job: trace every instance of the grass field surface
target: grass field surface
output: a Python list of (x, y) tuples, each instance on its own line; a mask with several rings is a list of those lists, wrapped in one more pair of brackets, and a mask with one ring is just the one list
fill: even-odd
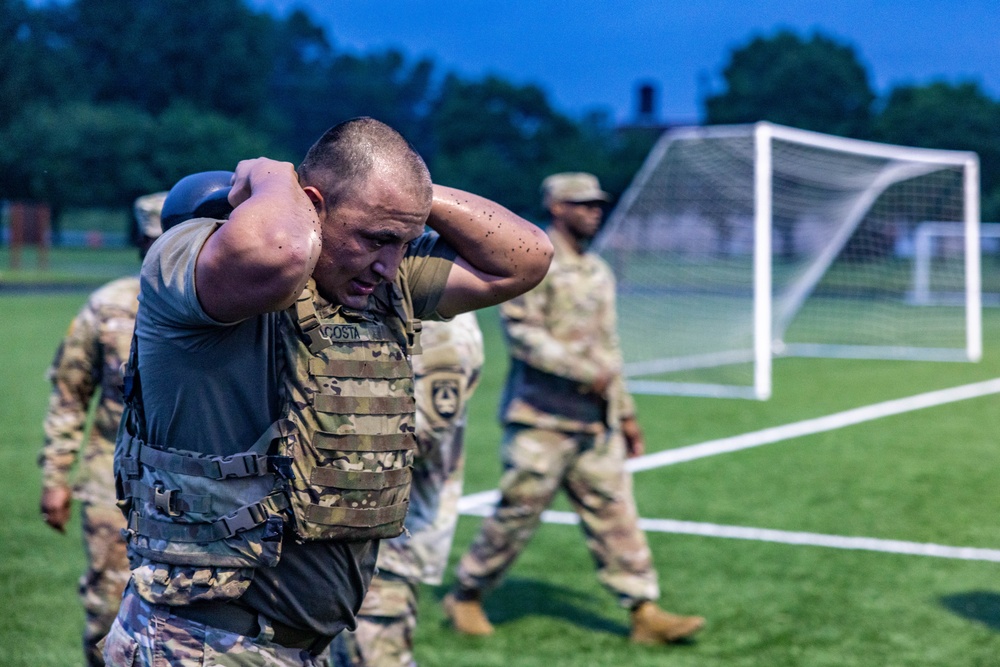
[[(457, 637), (444, 623), (439, 601), (449, 585), (423, 588), (416, 654), (421, 666), (748, 666), (866, 667), (911, 666), (970, 667), (1000, 665), (1000, 562), (648, 531), (667, 609), (707, 616), (708, 626), (694, 643), (664, 648), (634, 647), (627, 643), (627, 615), (598, 584), (578, 526), (544, 523), (503, 584), (484, 603), (498, 631), (490, 638)], [(636, 497), (642, 517), (709, 525), (999, 550), (1000, 470), (1000, 396), (986, 395), (635, 473)], [(46, 367), (69, 322), (86, 297), (87, 290), (25, 293), (0, 290), (2, 361), (0, 377), (0, 546), (0, 597), (10, 609), (0, 628), (0, 667), (79, 666), (82, 616), (75, 583), (84, 566), (77, 515), (64, 536), (44, 526), (38, 511), (39, 473), (36, 463), (47, 396)], [(774, 397), (768, 402), (644, 396), (636, 398), (650, 453), (671, 450), (847, 411), (864, 406), (1000, 377), (1000, 311), (985, 311), (985, 358), (980, 364), (784, 359), (775, 362)], [(481, 387), (471, 404), (466, 490), (469, 494), (494, 489), (499, 473), (495, 408), (507, 364), (494, 309), (479, 313), (487, 343), (487, 362)], [(452, 564), (472, 539), (481, 519), (463, 516), (452, 553)], [(120, 254), (85, 274), (94, 277), (114, 268), (129, 271), (128, 255)], [(553, 508), (562, 512), (569, 506), (561, 499)]]

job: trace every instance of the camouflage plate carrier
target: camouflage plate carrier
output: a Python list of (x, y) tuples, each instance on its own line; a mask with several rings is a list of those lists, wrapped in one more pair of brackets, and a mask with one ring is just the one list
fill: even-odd
[(127, 538), (131, 555), (159, 563), (192, 566), (248, 567), (273, 566), (279, 561), (285, 522), (289, 522), (298, 540), (366, 540), (400, 535), (407, 509), (415, 440), (413, 374), (409, 355), (418, 352), (419, 321), (413, 320), (397, 286), (386, 284), (371, 297), (372, 308), (362, 312), (328, 304), (317, 296), (311, 280), (294, 306), (283, 314), (279, 357), (283, 414), (244, 454), (213, 456), (145, 441), (136, 341), (127, 369), (126, 392), (127, 410), (118, 436), (116, 464), (119, 504), (128, 517)]

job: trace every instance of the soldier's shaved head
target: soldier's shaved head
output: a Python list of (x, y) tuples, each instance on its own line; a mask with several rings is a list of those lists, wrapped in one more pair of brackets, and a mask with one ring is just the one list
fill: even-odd
[(360, 117), (345, 121), (331, 128), (310, 148), (298, 169), (300, 183), (304, 186), (313, 186), (321, 192), (329, 205), (335, 205), (345, 192), (356, 186), (376, 171), (392, 173), (399, 183), (411, 186), (420, 199), (429, 202), (432, 197), (432, 184), (429, 172), (422, 158), (398, 132), (382, 122), (369, 117)]

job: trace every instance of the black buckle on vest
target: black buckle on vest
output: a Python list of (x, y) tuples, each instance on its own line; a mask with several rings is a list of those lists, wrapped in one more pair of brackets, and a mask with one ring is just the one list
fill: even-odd
[(171, 516), (178, 516), (182, 513), (176, 509), (174, 502), (176, 491), (166, 489), (160, 484), (153, 486), (153, 501), (155, 506), (160, 510)]
[(422, 354), (421, 335), (423, 324), (421, 320), (409, 320), (406, 325), (407, 341), (410, 355)]
[(139, 477), (139, 472), (140, 466), (137, 458), (125, 456), (120, 459), (120, 469), (127, 477), (134, 478)]
[(123, 397), (130, 405), (134, 396), (134, 391), (136, 384), (132, 373), (128, 373), (124, 376), (123, 383)]
[(219, 471), (222, 479), (244, 477), (256, 475), (260, 474), (259, 460), (259, 455), (251, 453), (246, 453), (233, 456), (218, 461)]
[(129, 477), (138, 477), (140, 474), (140, 462), (139, 458), (142, 445), (141, 441), (134, 437), (128, 437), (123, 448), (122, 455), (120, 458), (119, 467), (124, 474)]
[(318, 326), (308, 331), (303, 331), (306, 341), (307, 347), (314, 353), (332, 346), (332, 340), (323, 334), (323, 328)]
[(267, 514), (259, 504), (255, 504), (240, 509), (233, 513), (223, 517), (219, 520), (224, 526), (229, 537), (242, 531), (250, 529), (264, 522), (267, 518)]
[(268, 467), (269, 471), (274, 473), (284, 480), (289, 480), (296, 479), (292, 467), (292, 457), (288, 456), (268, 456)]

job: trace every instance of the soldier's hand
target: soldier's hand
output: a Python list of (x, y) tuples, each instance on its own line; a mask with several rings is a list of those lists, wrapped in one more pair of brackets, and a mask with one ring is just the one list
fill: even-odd
[(634, 417), (626, 417), (621, 420), (621, 427), (622, 433), (625, 439), (627, 458), (634, 458), (643, 455), (645, 450), (643, 433), (637, 421)]
[(258, 158), (242, 160), (237, 165), (234, 172), (232, 186), (229, 193), (228, 202), (235, 208), (249, 198), (255, 185), (261, 180), (276, 173), (290, 175), (289, 183), (296, 179), (294, 166), (286, 162), (281, 162), (262, 157)]
[(42, 495), (40, 507), (45, 522), (52, 527), (60, 532), (65, 532), (65, 527), (69, 519), (71, 503), (71, 490), (67, 485), (44, 488)]
[(590, 389), (593, 393), (606, 398), (610, 385), (618, 373), (611, 371), (604, 371), (596, 378), (590, 387)]

